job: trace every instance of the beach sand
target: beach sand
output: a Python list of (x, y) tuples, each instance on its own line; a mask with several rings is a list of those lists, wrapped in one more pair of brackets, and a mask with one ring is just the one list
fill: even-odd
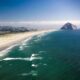
[(27, 32), (19, 33), (10, 34), (0, 35), (0, 51), (1, 51), (11, 46), (12, 45), (16, 44), (24, 40), (29, 37), (36, 35), (38, 35), (45, 32), (53, 31), (55, 30), (44, 30), (42, 31)]

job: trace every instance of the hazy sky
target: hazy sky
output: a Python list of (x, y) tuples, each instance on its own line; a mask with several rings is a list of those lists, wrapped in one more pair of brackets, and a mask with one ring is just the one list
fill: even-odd
[(80, 20), (80, 0), (0, 0), (0, 21), (44, 21), (49, 20), (47, 21), (53, 20), (53, 21), (57, 20), (55, 21), (60, 20)]

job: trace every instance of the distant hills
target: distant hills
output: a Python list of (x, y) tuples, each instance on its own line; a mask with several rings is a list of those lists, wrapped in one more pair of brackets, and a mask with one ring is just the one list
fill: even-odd
[(2, 31), (7, 32), (5, 31), (10, 32), (19, 32), (30, 31), (25, 27), (17, 27), (5, 26), (0, 26), (0, 31)]
[(0, 26), (0, 34), (7, 33), (12, 33), (17, 32), (15, 33), (22, 32), (26, 32), (31, 31), (35, 31), (37, 29), (30, 29), (26, 27), (19, 27), (7, 26)]
[(77, 26), (73, 25), (74, 24), (67, 22), (69, 23), (64, 24), (61, 28), (63, 30), (77, 30)]

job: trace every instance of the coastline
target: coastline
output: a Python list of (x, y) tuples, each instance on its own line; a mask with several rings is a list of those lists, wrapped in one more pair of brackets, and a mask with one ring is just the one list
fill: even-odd
[(19, 43), (24, 40), (30, 37), (41, 34), (42, 33), (48, 32), (51, 31), (57, 31), (55, 30), (43, 30), (41, 31), (28, 32), (18, 33), (14, 34), (16, 33), (12, 34), (7, 34), (2, 36), (1, 34), (0, 39), (0, 51), (2, 51), (11, 46), (15, 44)]

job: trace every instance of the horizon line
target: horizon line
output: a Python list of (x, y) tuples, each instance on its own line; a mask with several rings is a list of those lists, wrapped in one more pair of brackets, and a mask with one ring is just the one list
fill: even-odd
[(63, 24), (68, 22), (71, 23), (76, 24), (80, 24), (80, 20), (61, 20), (63, 21), (59, 20), (53, 21), (49, 20), (51, 21), (45, 20), (41, 20), (43, 21), (0, 21), (0, 24), (5, 24), (3, 23), (8, 24), (19, 24), (17, 23), (22, 24)]

